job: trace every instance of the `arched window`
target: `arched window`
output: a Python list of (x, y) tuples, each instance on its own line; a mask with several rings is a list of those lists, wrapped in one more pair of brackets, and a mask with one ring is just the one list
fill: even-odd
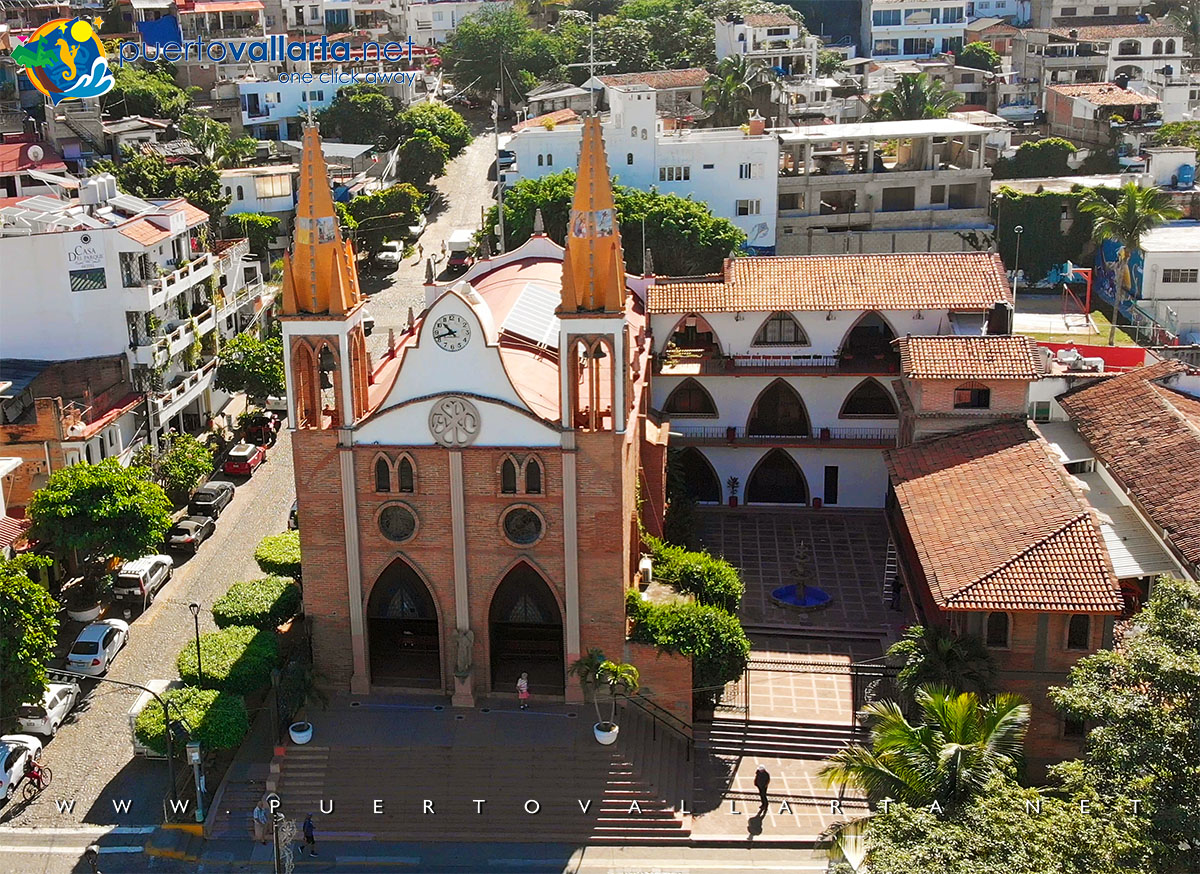
[(891, 344), (896, 338), (894, 333), (882, 316), (875, 312), (868, 312), (859, 319), (847, 334), (841, 350), (843, 359), (851, 360), (858, 359), (881, 359), (891, 356), (898, 362), (898, 353)]
[(637, 138), (638, 130), (636, 126), (631, 126), (631, 138)]
[(1122, 56), (1134, 56), (1139, 55), (1141, 50), (1140, 41), (1136, 40), (1125, 40), (1119, 43), (1117, 55)]
[(537, 158), (537, 162), (538, 166), (544, 166), (544, 157), (542, 154), (538, 154)]
[(546, 166), (553, 166), (553, 155), (549, 153), (546, 156)]
[(230, 186), (225, 186), (225, 194), (228, 198), (232, 196), (232, 190)]
[(1167, 39), (1165, 49), (1166, 54), (1174, 54), (1176, 51), (1176, 41), (1173, 39)]
[(810, 426), (805, 406), (800, 396), (793, 387), (783, 380), (776, 380), (760, 394), (753, 407), (749, 418), (747, 430), (750, 436), (809, 436)]
[(717, 410), (711, 397), (699, 382), (694, 379), (688, 378), (673, 390), (666, 401), (665, 412), (682, 417), (713, 417), (717, 416)]
[(376, 461), (375, 468), (375, 491), (379, 493), (386, 493), (391, 491), (391, 475), (390, 466), (387, 460), (381, 457)]
[(990, 409), (990, 389), (980, 383), (972, 382), (958, 386), (954, 391), (954, 409)]
[(777, 448), (769, 451), (759, 462), (754, 469), (747, 484), (745, 495), (747, 503), (798, 504), (807, 504), (809, 500), (808, 487), (803, 473), (790, 454), (782, 449)]
[(236, 188), (236, 199), (240, 200), (244, 199), (244, 195), (243, 186), (239, 185)]
[(986, 646), (993, 648), (1007, 648), (1009, 644), (1009, 618), (1007, 614), (1002, 612), (993, 612), (987, 615), (986, 628)]
[(399, 492), (412, 493), (415, 491), (414, 482), (414, 471), (412, 463), (408, 458), (402, 458), (399, 463), (398, 467), (399, 479)]
[(632, 165), (634, 162), (634, 156), (632, 152), (627, 153), (626, 159), (627, 165)]
[(875, 379), (869, 378), (860, 383), (847, 397), (838, 418), (898, 418), (898, 411), (895, 403), (889, 392)]
[(1152, 54), (1157, 55), (1162, 54), (1163, 50), (1163, 41), (1160, 39), (1156, 39), (1153, 44)]
[(790, 313), (782, 312), (777, 312), (770, 315), (759, 329), (754, 338), (753, 345), (757, 346), (770, 345), (808, 345), (809, 341), (802, 327)]
[(528, 494), (542, 494), (542, 470), (539, 462), (535, 459), (531, 459), (526, 463), (525, 474), (525, 492)]
[(684, 491), (694, 500), (700, 502), (719, 503), (721, 499), (721, 490), (718, 478), (711, 464), (699, 449), (692, 447), (687, 447), (674, 456), (670, 462), (679, 473)]
[(1067, 639), (1067, 650), (1090, 650), (1090, 617), (1086, 614), (1077, 614), (1071, 616), (1069, 621)]
[(693, 313), (684, 317), (677, 325), (669, 340), (671, 344), (682, 349), (699, 351), (703, 353), (720, 355), (720, 345), (715, 332), (711, 325), (700, 315)]
[(502, 464), (501, 471), (501, 492), (504, 494), (516, 494), (517, 488), (517, 471), (515, 463), (510, 459), (506, 458)]

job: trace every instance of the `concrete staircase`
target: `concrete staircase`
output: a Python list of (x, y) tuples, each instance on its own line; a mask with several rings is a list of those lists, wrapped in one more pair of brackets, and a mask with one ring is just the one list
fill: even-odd
[[(357, 747), (287, 746), (271, 766), (279, 771), (272, 783), (282, 802), (281, 812), (298, 822), (312, 811), (321, 840), (434, 841), (545, 841), (654, 844), (686, 842), (690, 834), (686, 820), (656, 787), (672, 787), (674, 793), (689, 764), (681, 758), (676, 770), (653, 769), (653, 778), (639, 773), (623, 749), (583, 743), (567, 747), (539, 747), (533, 735), (526, 746), (388, 746)], [(212, 837), (245, 837), (249, 832), (249, 816), (262, 790), (228, 787)], [(381, 813), (375, 813), (375, 800), (381, 800)], [(486, 800), (478, 813), (475, 799)]]
[(620, 715), (621, 731), (617, 747), (627, 761), (631, 762), (634, 771), (663, 804), (684, 810), (690, 809), (694, 785), (694, 750), (688, 738), (658, 721), (650, 714), (632, 705), (623, 706)]
[(697, 724), (695, 728), (696, 748), (717, 755), (757, 756), (768, 758), (792, 758), (822, 760), (850, 744), (865, 741), (865, 735), (856, 727), (844, 724), (812, 723), (733, 719), (717, 717), (711, 723)]

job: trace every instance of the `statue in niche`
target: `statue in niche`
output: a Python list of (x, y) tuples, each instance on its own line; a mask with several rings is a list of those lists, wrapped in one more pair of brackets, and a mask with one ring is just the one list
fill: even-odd
[(457, 647), (455, 675), (461, 678), (465, 678), (470, 674), (473, 663), (473, 647), (475, 635), (470, 628), (457, 630), (454, 635)]

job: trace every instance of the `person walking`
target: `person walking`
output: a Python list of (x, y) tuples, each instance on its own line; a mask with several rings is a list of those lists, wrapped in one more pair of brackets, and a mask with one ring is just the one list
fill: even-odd
[(300, 849), (300, 853), (303, 854), (306, 846), (314, 857), (318, 855), (315, 845), (315, 830), (312, 818), (312, 814), (308, 813), (302, 827), (304, 842)]
[(517, 682), (517, 692), (520, 703), (520, 709), (525, 711), (528, 707), (528, 702), (530, 695), (528, 685), (528, 672), (522, 672)]
[(262, 844), (266, 844), (266, 831), (268, 823), (268, 815), (261, 799), (253, 810), (253, 827), (255, 840)]
[(765, 812), (768, 806), (768, 797), (767, 793), (771, 778), (770, 774), (764, 765), (758, 765), (754, 780), (754, 784), (758, 790), (760, 801), (760, 812)]

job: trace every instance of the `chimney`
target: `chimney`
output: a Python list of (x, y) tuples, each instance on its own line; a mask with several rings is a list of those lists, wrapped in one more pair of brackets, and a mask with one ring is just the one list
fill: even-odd
[(765, 130), (765, 119), (754, 109), (749, 116), (748, 131), (748, 136), (759, 136), (764, 134)]

